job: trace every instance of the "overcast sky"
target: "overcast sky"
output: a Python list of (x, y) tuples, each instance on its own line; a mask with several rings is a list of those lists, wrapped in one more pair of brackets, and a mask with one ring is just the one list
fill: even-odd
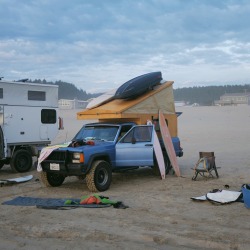
[(164, 79), (175, 81), (174, 88), (228, 84), (250, 84), (250, 0), (68, 0), (0, 0), (0, 75), (6, 80), (16, 80), (24, 78), (35, 79), (45, 79), (49, 81), (62, 80), (73, 84), (89, 93), (100, 92), (118, 87), (126, 81), (139, 75), (155, 71), (161, 71)]

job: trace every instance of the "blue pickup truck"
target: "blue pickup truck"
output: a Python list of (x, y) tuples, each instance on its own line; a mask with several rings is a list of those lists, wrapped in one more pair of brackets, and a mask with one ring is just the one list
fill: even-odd
[[(112, 172), (118, 172), (134, 169), (145, 166), (150, 167), (157, 171), (158, 167), (155, 159), (153, 147), (154, 125), (137, 125), (131, 122), (126, 123), (93, 123), (84, 125), (72, 140), (67, 147), (60, 147), (51, 152), (47, 158), (40, 163), (42, 167), (41, 178), (42, 182), (47, 186), (61, 186), (67, 176), (77, 176), (81, 179), (86, 178), (87, 187), (94, 192), (107, 190), (110, 186), (112, 179)], [(181, 157), (184, 154), (180, 145), (180, 141), (177, 136), (172, 139), (177, 156)], [(171, 165), (164, 146), (162, 146), (165, 160), (166, 174), (170, 171)]]

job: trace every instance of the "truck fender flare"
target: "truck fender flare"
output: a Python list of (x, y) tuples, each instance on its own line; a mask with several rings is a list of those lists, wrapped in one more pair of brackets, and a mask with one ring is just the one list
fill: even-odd
[(107, 161), (111, 166), (111, 160), (109, 155), (108, 154), (98, 153), (97, 154), (91, 155), (90, 159), (89, 159), (86, 171), (86, 173), (88, 173), (91, 167), (93, 162), (96, 160), (103, 160)]

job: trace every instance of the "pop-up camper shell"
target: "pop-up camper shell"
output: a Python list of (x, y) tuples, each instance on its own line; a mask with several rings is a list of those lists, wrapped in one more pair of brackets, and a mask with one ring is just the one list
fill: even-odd
[(151, 90), (140, 96), (135, 99), (123, 100), (125, 99), (116, 99), (102, 105), (98, 107), (91, 109), (87, 109), (83, 111), (77, 113), (77, 118), (85, 120), (98, 120), (101, 122), (124, 122), (128, 121), (137, 123), (138, 124), (146, 124), (148, 120), (157, 122), (158, 118), (159, 108), (163, 113), (166, 119), (170, 133), (172, 137), (178, 137), (177, 122), (177, 115), (175, 111), (174, 99), (172, 86), (174, 82), (172, 81), (167, 81), (159, 85), (156, 85), (153, 90)]
[(0, 83), (0, 168), (5, 164), (10, 164), (13, 170), (20, 172), (27, 172), (32, 166), (32, 157), (37, 155), (39, 147), (43, 147), (51, 143), (57, 134), (60, 127), (61, 129), (61, 121), (58, 115), (58, 85), (39, 84), (24, 82), (9, 82), (1, 80)]

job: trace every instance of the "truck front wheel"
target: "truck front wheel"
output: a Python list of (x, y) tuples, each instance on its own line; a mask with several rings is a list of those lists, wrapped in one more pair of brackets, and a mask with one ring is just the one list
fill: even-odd
[(59, 174), (55, 173), (51, 173), (43, 172), (43, 170), (40, 174), (40, 176), (41, 180), (46, 187), (53, 186), (51, 187), (56, 187), (61, 186), (65, 179), (65, 177)]
[(11, 159), (10, 164), (11, 167), (13, 171), (22, 173), (30, 170), (32, 166), (32, 156), (30, 152), (24, 149), (19, 150), (15, 151)]
[(112, 173), (110, 164), (108, 162), (101, 160), (97, 160), (99, 161), (94, 161), (89, 172), (86, 176), (86, 181), (88, 189), (93, 192), (96, 192), (101, 191), (99, 192), (105, 191), (108, 189), (109, 189), (112, 179)]

